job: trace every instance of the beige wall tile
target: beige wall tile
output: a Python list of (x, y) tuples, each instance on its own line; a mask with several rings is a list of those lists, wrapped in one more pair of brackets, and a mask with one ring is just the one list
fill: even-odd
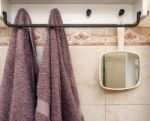
[(86, 105), (95, 104), (105, 104), (105, 93), (103, 89), (101, 89), (99, 84), (97, 85), (89, 84), (85, 84), (77, 83), (78, 91), (81, 104), (88, 104)]
[(150, 85), (150, 81), (148, 82), (149, 81), (142, 83), (141, 84), (138, 88), (136, 88), (131, 90), (125, 91), (106, 91), (106, 104), (134, 104), (132, 105), (137, 104), (150, 104), (150, 97), (149, 93)]
[(99, 79), (98, 75), (99, 67), (99, 63), (100, 57), (105, 50), (104, 47), (99, 46), (95, 47), (89, 46), (83, 47), (75, 46), (71, 46), (70, 48), (71, 58), (73, 66), (75, 76), (77, 79), (77, 81), (83, 81), (88, 82), (93, 84), (97, 84), (97, 80)]
[(37, 49), (37, 60), (40, 67), (40, 65), (42, 60), (43, 52), (43, 46), (37, 46), (36, 51)]
[(118, 50), (118, 46), (105, 46), (105, 52), (119, 51)]
[(4, 69), (6, 56), (7, 54), (7, 48), (9, 47), (5, 46), (0, 46), (0, 85), (2, 80)]
[(105, 121), (105, 106), (103, 105), (99, 106), (101, 105), (82, 105), (81, 107), (85, 120), (86, 121)]
[(150, 121), (150, 114), (149, 116), (150, 109), (150, 105), (124, 105), (126, 106), (120, 105), (121, 106), (116, 105), (114, 106), (106, 106), (106, 121)]
[(70, 47), (71, 56), (75, 77), (77, 82), (77, 86), (79, 91), (80, 101), (81, 99), (81, 104), (104, 104), (105, 102), (105, 95), (104, 90), (100, 87), (99, 80), (99, 63), (100, 57), (102, 53), (103, 51), (104, 53), (104, 47), (81, 47), (77, 46), (75, 47)]

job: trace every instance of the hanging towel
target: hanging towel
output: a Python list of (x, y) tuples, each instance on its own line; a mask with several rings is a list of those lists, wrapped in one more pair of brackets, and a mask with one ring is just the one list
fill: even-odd
[[(36, 53), (34, 41), (35, 36), (31, 28), (14, 28), (12, 32), (12, 36), (11, 37), (7, 56), (6, 61), (4, 72), (3, 80), (1, 88), (0, 97), (0, 121), (34, 121), (35, 116), (36, 98), (36, 92), (35, 94), (36, 88), (36, 82), (38, 74), (38, 69), (36, 61)], [(17, 14), (15, 21), (15, 24), (30, 24), (31, 22), (30, 18), (28, 14), (25, 9), (20, 9)]]
[[(48, 29), (47, 30), (47, 37), (44, 48), (43, 58), (40, 70), (38, 83), (37, 92), (37, 96), (38, 98), (37, 102), (36, 117), (36, 121), (82, 121), (84, 120), (80, 110), (78, 94), (75, 79), (74, 79), (69, 50), (66, 37), (65, 30), (62, 28), (50, 28)], [(58, 9), (53, 9), (50, 14), (49, 24), (57, 25), (58, 24), (62, 24), (62, 21), (61, 16)]]

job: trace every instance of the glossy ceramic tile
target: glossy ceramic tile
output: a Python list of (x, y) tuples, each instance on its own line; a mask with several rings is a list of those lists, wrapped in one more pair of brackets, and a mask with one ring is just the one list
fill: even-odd
[(150, 97), (149, 93), (150, 85), (150, 81), (149, 83), (143, 82), (145, 83), (141, 83), (141, 85), (137, 88), (131, 90), (123, 91), (106, 91), (106, 104), (133, 104), (131, 105), (138, 104), (150, 104)]
[(95, 47), (89, 46), (90, 47), (86, 46), (86, 47), (71, 46), (70, 48), (71, 58), (72, 62), (75, 75), (77, 77), (77, 81), (80, 80), (88, 82), (95, 84), (97, 84), (98, 77), (99, 65), (100, 58), (103, 52), (105, 52), (105, 48), (103, 47), (97, 47), (99, 46)]
[(79, 96), (81, 104), (88, 104), (86, 105), (95, 104), (105, 104), (105, 94), (103, 90), (104, 89), (101, 89), (99, 84), (97, 85), (87, 84), (83, 84), (79, 83), (77, 84)]
[(105, 106), (103, 105), (82, 105), (81, 107), (85, 120), (86, 121), (105, 121)]
[(1, 46), (0, 49), (0, 85), (2, 80), (4, 68), (5, 64), (5, 61), (7, 53), (7, 48), (9, 47), (5, 46)]
[(37, 46), (36, 50), (37, 52), (37, 58), (38, 64), (40, 67), (41, 63), (43, 54), (43, 46)]
[(81, 104), (104, 104), (105, 102), (105, 95), (104, 90), (100, 87), (99, 78), (99, 63), (100, 57), (105, 48), (101, 47), (70, 47), (71, 56), (73, 67), (74, 72), (77, 83), (78, 90), (81, 102)]
[(117, 105), (113, 106), (106, 106), (106, 121), (150, 121), (150, 114), (149, 116), (150, 109), (150, 105), (124, 105), (126, 106), (120, 105), (119, 106)]

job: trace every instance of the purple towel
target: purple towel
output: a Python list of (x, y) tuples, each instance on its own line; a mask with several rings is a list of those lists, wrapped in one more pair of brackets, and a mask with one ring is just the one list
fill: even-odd
[[(37, 92), (38, 101), (37, 102), (36, 117), (36, 121), (82, 121), (84, 120), (80, 110), (78, 94), (75, 81), (74, 79), (69, 50), (66, 37), (65, 30), (62, 28), (49, 28), (47, 31), (47, 37), (44, 48), (43, 58), (40, 70), (38, 83)], [(50, 15), (49, 24), (55, 24), (53, 25), (62, 24), (62, 21), (61, 16), (58, 10), (59, 9), (53, 9)]]
[[(36, 62), (36, 56), (34, 42), (34, 36), (33, 32), (31, 28), (14, 28), (12, 32), (12, 36), (11, 37), (7, 56), (6, 61), (3, 79), (0, 96), (0, 121), (34, 121), (35, 116), (36, 96), (36, 92), (35, 94), (36, 88), (36, 82), (38, 74), (38, 68)], [(28, 14), (24, 9), (20, 9), (17, 14), (15, 21), (16, 24), (30, 24), (31, 22), (30, 18)]]

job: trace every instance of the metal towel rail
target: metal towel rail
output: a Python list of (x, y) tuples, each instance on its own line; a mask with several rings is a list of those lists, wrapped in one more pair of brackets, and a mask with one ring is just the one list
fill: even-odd
[[(62, 24), (58, 25), (42, 24), (22, 24), (20, 25), (16, 24), (12, 24), (8, 22), (7, 17), (7, 12), (3, 11), (3, 20), (5, 25), (9, 27), (15, 27), (19, 28), (26, 27), (45, 27), (49, 28), (62, 27), (66, 28), (81, 27), (96, 27), (94, 28), (101, 27), (136, 27), (140, 22), (141, 14), (140, 10), (138, 13), (137, 11), (137, 18), (135, 23), (131, 24)], [(119, 12), (119, 16), (121, 16), (123, 14), (125, 13), (120, 14), (121, 9)]]

